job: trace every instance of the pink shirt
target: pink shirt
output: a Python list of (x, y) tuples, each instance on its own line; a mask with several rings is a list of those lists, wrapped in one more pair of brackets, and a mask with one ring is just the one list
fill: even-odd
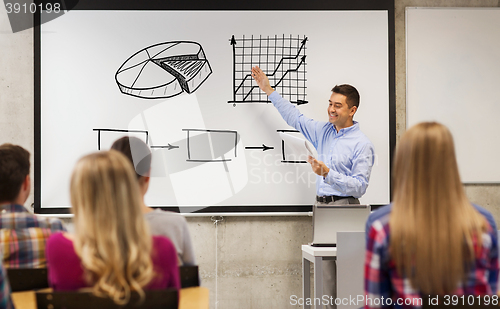
[[(47, 242), (46, 249), (46, 254), (48, 269), (48, 277), (51, 287), (55, 290), (76, 290), (82, 288), (91, 286), (84, 279), (84, 271), (80, 259), (76, 253), (73, 245), (73, 241), (67, 238), (61, 233), (57, 233), (50, 236)], [(153, 248), (152, 258), (155, 276), (153, 280), (144, 288), (149, 290), (171, 288), (181, 288), (176, 249), (172, 243), (168, 238), (160, 236), (153, 236), (152, 248)]]

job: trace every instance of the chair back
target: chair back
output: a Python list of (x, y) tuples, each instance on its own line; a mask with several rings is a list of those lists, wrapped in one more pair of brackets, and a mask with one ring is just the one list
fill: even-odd
[(120, 309), (177, 309), (179, 300), (178, 297), (179, 291), (175, 289), (166, 289), (164, 290), (153, 290), (145, 291), (145, 301), (139, 304), (139, 296), (136, 292), (132, 293), (129, 303), (123, 306), (115, 304), (111, 299), (107, 298), (96, 297), (89, 291), (41, 292), (36, 292), (36, 301), (38, 309)]
[(6, 269), (10, 284), (12, 292), (25, 291), (30, 290), (43, 289), (49, 287), (47, 276), (47, 268), (32, 268), (18, 269), (10, 268)]
[(181, 287), (184, 288), (192, 287), (196, 287), (200, 285), (199, 278), (199, 273), (198, 266), (180, 266), (180, 271)]

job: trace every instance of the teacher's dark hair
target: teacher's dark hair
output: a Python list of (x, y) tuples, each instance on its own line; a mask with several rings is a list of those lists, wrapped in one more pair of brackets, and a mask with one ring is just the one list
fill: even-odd
[(354, 106), (359, 107), (360, 96), (359, 93), (356, 88), (348, 84), (344, 84), (340, 85), (336, 85), (334, 88), (333, 86), (332, 92), (340, 94), (345, 96), (346, 98), (346, 102), (349, 108), (350, 108)]

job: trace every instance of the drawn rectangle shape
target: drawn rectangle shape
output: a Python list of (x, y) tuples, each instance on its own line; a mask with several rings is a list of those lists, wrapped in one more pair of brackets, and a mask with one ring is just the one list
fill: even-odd
[(213, 130), (191, 129), (184, 129), (187, 133), (188, 161), (203, 162), (220, 162), (231, 161), (232, 158), (236, 158), (237, 152), (238, 135), (236, 131)]

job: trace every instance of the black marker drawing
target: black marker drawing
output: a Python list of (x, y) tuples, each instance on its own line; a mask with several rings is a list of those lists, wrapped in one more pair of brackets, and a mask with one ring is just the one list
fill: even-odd
[(115, 79), (121, 92), (125, 94), (146, 99), (169, 98), (180, 94), (184, 92), (191, 93), (197, 90), (200, 86), (209, 76), (212, 72), (210, 65), (205, 56), (202, 46), (197, 42), (185, 41), (175, 41), (153, 45), (139, 51), (126, 60), (117, 71)]
[(192, 162), (222, 162), (231, 161), (231, 158), (226, 158), (229, 152), (234, 149), (234, 157), (237, 157), (237, 145), (239, 141), (239, 135), (237, 131), (225, 130), (188, 129), (182, 129), (187, 132), (187, 143), (188, 159), (185, 161)]
[(134, 130), (118, 129), (98, 128), (97, 129), (93, 129), (93, 131), (97, 131), (98, 133), (98, 137), (97, 135), (98, 141), (97, 139), (98, 150), (101, 150), (101, 132), (105, 132), (124, 133), (141, 133), (145, 134), (145, 143), (148, 144), (149, 135), (147, 130)]
[[(98, 131), (98, 140), (97, 142), (98, 146), (98, 150), (101, 150), (101, 132), (123, 133), (136, 133), (145, 134), (145, 139), (144, 141), (148, 146), (149, 142), (149, 134), (147, 130), (137, 130), (117, 129), (101, 128), (93, 129), (93, 131)], [(152, 149), (157, 148), (165, 148), (168, 150), (179, 148), (179, 146), (174, 146), (170, 144), (166, 145), (168, 146), (158, 146), (150, 145), (151, 150)]]
[[(288, 160), (285, 151), (285, 141), (282, 140), (282, 161), (280, 162), (285, 163), (308, 163), (307, 161), (303, 160)], [(277, 132), (290, 133), (300, 133), (299, 131), (295, 130), (277, 130)]]
[(262, 149), (262, 151), (271, 150), (269, 149), (274, 149), (274, 147), (268, 146), (267, 146), (264, 144), (263, 143), (261, 147), (245, 147), (245, 149)]
[(250, 74), (252, 67), (257, 65), (264, 71), (269, 78), (272, 87), (276, 89), (282, 96), (291, 102), (299, 105), (309, 103), (306, 99), (306, 47), (307, 37), (278, 36), (262, 38), (262, 35), (255, 39), (253, 35), (249, 38), (244, 36), (240, 39), (235, 39), (234, 34), (230, 40), (233, 50), (233, 99), (227, 103), (233, 103), (233, 107), (238, 103), (266, 103), (270, 102), (265, 94), (257, 86)]
[(166, 148), (167, 150), (176, 149), (180, 147), (178, 146), (174, 146), (170, 144), (166, 145), (168, 146), (150, 146), (150, 148)]

